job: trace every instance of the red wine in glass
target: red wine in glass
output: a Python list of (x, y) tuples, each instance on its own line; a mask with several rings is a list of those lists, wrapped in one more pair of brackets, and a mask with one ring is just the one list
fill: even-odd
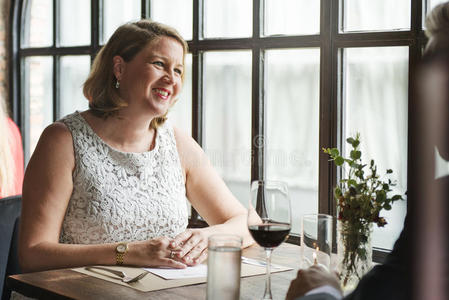
[(271, 254), (273, 250), (286, 240), (291, 229), (291, 207), (287, 184), (283, 182), (259, 180), (251, 183), (251, 198), (248, 207), (248, 228), (253, 238), (259, 245), (265, 249), (267, 274), (264, 295), (262, 299), (272, 299), (271, 288)]
[(261, 246), (265, 248), (274, 248), (278, 246), (286, 240), (291, 229), (290, 224), (282, 223), (278, 223), (270, 222), (272, 223), (267, 223), (259, 225), (255, 225), (249, 226), (249, 230), (254, 240)]

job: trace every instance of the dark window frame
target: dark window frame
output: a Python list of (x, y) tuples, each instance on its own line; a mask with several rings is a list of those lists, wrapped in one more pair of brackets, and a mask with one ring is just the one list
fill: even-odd
[[(343, 0), (320, 0), (320, 34), (299, 36), (272, 36), (266, 37), (262, 36), (263, 20), (263, 0), (253, 0), (253, 29), (252, 36), (247, 38), (203, 39), (202, 32), (203, 0), (193, 0), (193, 38), (188, 42), (192, 58), (192, 135), (199, 144), (203, 144), (204, 121), (203, 98), (203, 52), (211, 50), (252, 50), (252, 106), (251, 137), (265, 136), (266, 128), (265, 121), (264, 68), (263, 64), (264, 50), (269, 49), (320, 47), (320, 105), (319, 154), (319, 195), (318, 212), (336, 216), (336, 211), (332, 188), (336, 183), (339, 176), (335, 167), (328, 161), (328, 157), (320, 151), (321, 147), (336, 147), (341, 145), (341, 103), (340, 90), (341, 66), (340, 49), (352, 47), (409, 46), (409, 83), (415, 75), (415, 69), (421, 57), (421, 51), (427, 40), (422, 30), (423, 8), (429, 8), (428, 0), (411, 0), (411, 30), (384, 32), (360, 32), (340, 33)], [(58, 0), (53, 0), (54, 29), (53, 46), (40, 48), (20, 48), (21, 35), (22, 13), (25, 0), (11, 0), (11, 30), (9, 34), (10, 45), (9, 92), (13, 118), (19, 125), (24, 135), (28, 132), (27, 116), (21, 90), (22, 58), (27, 56), (50, 55), (54, 58), (53, 69), (53, 87), (54, 119), (58, 114), (59, 105), (58, 74), (59, 59), (62, 55), (79, 54), (90, 55), (92, 59), (100, 48), (101, 14), (102, 0), (91, 0), (91, 44), (87, 46), (69, 47), (57, 47), (58, 9)], [(265, 149), (252, 145), (251, 181), (265, 178)], [(413, 110), (415, 100), (412, 95), (411, 84), (409, 84), (409, 97), (408, 110), (409, 124), (414, 121)], [(193, 208), (190, 226), (199, 227), (206, 225)], [(151, 9), (149, 0), (141, 0), (141, 15), (148, 18)], [(408, 126), (408, 158), (413, 156), (413, 145), (412, 126)], [(381, 262), (389, 250), (375, 248), (374, 259)], [(293, 235), (289, 238), (290, 242), (299, 243), (299, 237)], [(412, 172), (409, 158), (408, 163), (408, 183)]]

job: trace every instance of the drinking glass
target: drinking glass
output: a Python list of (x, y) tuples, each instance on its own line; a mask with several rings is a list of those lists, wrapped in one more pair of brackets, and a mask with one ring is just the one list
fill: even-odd
[(291, 229), (291, 207), (287, 184), (283, 182), (259, 180), (251, 183), (251, 196), (248, 208), (248, 228), (255, 241), (262, 247), (264, 247), (266, 255), (266, 284), (263, 299), (272, 299), (270, 270), (271, 268), (271, 254), (274, 249), (286, 240)]
[(241, 259), (241, 253), (242, 239), (240, 236), (227, 234), (216, 234), (209, 237), (208, 242), (208, 259), (207, 282), (207, 300), (238, 300), (240, 293)]
[(301, 246), (300, 251), (301, 265), (300, 267), (304, 269), (314, 265), (320, 265), (328, 270), (332, 270), (331, 258), (333, 235), (333, 217), (325, 214), (305, 214), (302, 218), (302, 225)]

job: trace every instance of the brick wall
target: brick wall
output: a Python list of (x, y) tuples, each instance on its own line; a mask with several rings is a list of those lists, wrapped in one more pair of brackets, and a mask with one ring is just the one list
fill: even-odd
[(10, 4), (11, 0), (0, 0), (0, 100), (9, 102), (8, 95), (8, 77), (9, 79), (8, 70), (8, 41), (9, 33), (8, 35), (9, 26)]

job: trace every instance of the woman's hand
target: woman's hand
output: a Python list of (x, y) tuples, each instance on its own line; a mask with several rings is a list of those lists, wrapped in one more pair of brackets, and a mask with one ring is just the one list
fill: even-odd
[(188, 265), (174, 255), (182, 249), (178, 247), (171, 247), (171, 240), (167, 237), (159, 237), (149, 240), (129, 243), (129, 253), (125, 257), (125, 264), (141, 266), (161, 267), (180, 268), (185, 268)]
[(188, 229), (175, 237), (170, 243), (170, 247), (174, 253), (174, 258), (187, 265), (191, 266), (199, 264), (203, 262), (207, 257), (208, 235), (204, 229)]

